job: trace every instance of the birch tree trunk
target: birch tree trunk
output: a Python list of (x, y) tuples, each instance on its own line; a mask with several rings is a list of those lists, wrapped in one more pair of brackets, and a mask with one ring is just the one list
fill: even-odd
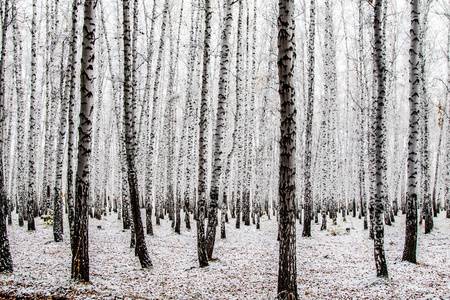
[[(214, 247), (216, 233), (217, 217), (217, 209), (218, 205), (220, 181), (224, 160), (223, 152), (224, 150), (224, 135), (226, 119), (226, 110), (225, 112), (228, 95), (228, 88), (229, 52), (229, 48), (232, 23), (232, 11), (231, 0), (224, 0), (224, 8), (225, 14), (223, 20), (224, 23), (221, 38), (221, 54), (219, 78), (218, 106), (216, 114), (216, 123), (214, 145), (213, 168), (212, 176), (211, 180), (210, 197), (206, 238), (208, 258), (211, 259)], [(225, 208), (222, 207), (222, 212), (221, 221), (224, 220), (224, 216)], [(222, 223), (223, 229), (225, 225)]]
[(366, 151), (365, 147), (367, 139), (366, 128), (367, 116), (368, 107), (367, 102), (364, 96), (364, 82), (363, 78), (364, 74), (364, 34), (363, 21), (364, 17), (363, 12), (363, 1), (358, 2), (359, 28), (358, 34), (359, 38), (358, 49), (358, 64), (359, 68), (358, 77), (358, 87), (360, 103), (360, 112), (359, 116), (360, 120), (359, 161), (359, 181), (360, 203), (360, 215), (364, 218), (363, 225), (365, 230), (368, 230), (367, 213), (367, 204), (366, 181), (366, 160), (367, 156), (365, 155)]
[(279, 230), (280, 234), (279, 257), (278, 290), (278, 299), (298, 299), (297, 284), (296, 257), (296, 237), (295, 214), (295, 196), (296, 192), (295, 183), (295, 164), (296, 130), (295, 117), (296, 113), (295, 102), (295, 91), (293, 83), (295, 52), (295, 43), (294, 39), (295, 31), (295, 26), (293, 17), (294, 13), (294, 0), (279, 0), (278, 32), (278, 66), (279, 92), (281, 108), (280, 140), (279, 195)]
[(244, 64), (243, 57), (243, 46), (242, 42), (243, 36), (243, 30), (242, 26), (243, 20), (243, 11), (244, 1), (242, 0), (238, 0), (239, 6), (237, 36), (236, 68), (236, 101), (235, 124), (235, 129), (233, 143), (237, 136), (236, 143), (237, 147), (236, 163), (238, 167), (236, 169), (236, 174), (238, 186), (235, 192), (236, 198), (236, 223), (235, 227), (240, 229), (241, 215), (241, 200), (243, 196), (242, 166), (245, 162), (243, 156), (243, 138), (242, 134), (243, 110), (242, 105), (243, 101), (243, 76), (242, 65)]
[(204, 37), (202, 83), (200, 120), (199, 135), (199, 142), (198, 146), (199, 151), (198, 182), (198, 200), (197, 207), (198, 211), (197, 228), (197, 248), (199, 263), (200, 267), (205, 267), (209, 265), (207, 255), (205, 231), (204, 225), (206, 209), (206, 198), (207, 144), (208, 139), (207, 134), (208, 101), (210, 73), (209, 75), (210, 60), (211, 26), (212, 9), (210, 0), (205, 0), (205, 26)]
[(126, 147), (127, 169), (129, 189), (130, 203), (133, 220), (136, 236), (136, 243), (135, 252), (139, 259), (142, 268), (148, 268), (152, 266), (151, 260), (147, 250), (141, 217), (140, 213), (137, 174), (135, 169), (136, 145), (136, 99), (132, 99), (132, 94), (130, 90), (130, 82), (132, 77), (131, 54), (131, 43), (130, 12), (130, 0), (123, 0), (123, 7), (124, 59), (124, 87), (123, 91), (125, 116), (125, 137)]
[[(143, 110), (145, 114), (141, 114), (140, 124), (143, 124), (144, 121), (146, 130), (142, 130), (142, 135), (146, 138), (150, 135), (151, 125), (149, 118), (150, 118), (150, 112), (149, 105), (147, 100), (150, 96), (149, 92), (150, 90), (151, 70), (153, 54), (153, 43), (155, 26), (156, 14), (156, 1), (154, 1), (153, 4), (151, 20), (150, 31), (148, 34), (147, 51), (147, 75), (144, 91), (144, 99)], [(146, 173), (146, 179), (144, 188), (146, 217), (146, 234), (153, 235), (152, 217), (153, 203), (151, 188), (151, 179), (148, 175), (150, 174), (150, 168), (152, 168), (152, 160), (148, 159), (145, 159)], [(143, 151), (144, 153), (148, 153), (149, 145), (145, 143), (146, 146)], [(149, 30), (147, 24), (146, 28), (147, 32)], [(153, 109), (152, 114), (156, 113)], [(144, 7), (145, 10), (145, 4)]]
[[(156, 124), (160, 105), (159, 94), (159, 90), (163, 53), (165, 42), (165, 35), (169, 5), (168, 0), (164, 0), (163, 19), (161, 25), (161, 31), (160, 42), (157, 59), (153, 92), (152, 113), (152, 118), (150, 126), (150, 135), (149, 146), (147, 156), (146, 193), (148, 196), (148, 201), (152, 202), (153, 196), (153, 187), (155, 184), (155, 179), (154, 160), (155, 150), (157, 142), (156, 137), (156, 133), (157, 129)], [(155, 209), (156, 219), (156, 224), (159, 225), (160, 209), (161, 204), (158, 197), (156, 197)], [(147, 206), (151, 204), (148, 202)]]
[(73, 0), (72, 4), (71, 29), (71, 33), (69, 45), (68, 64), (67, 69), (66, 88), (69, 88), (68, 105), (68, 134), (67, 138), (68, 142), (67, 159), (67, 185), (66, 200), (68, 204), (68, 212), (69, 226), (71, 241), (71, 247), (72, 251), (75, 249), (73, 245), (74, 229), (75, 208), (74, 205), (74, 181), (73, 177), (74, 163), (73, 155), (74, 157), (75, 125), (74, 123), (75, 119), (74, 111), (76, 95), (76, 70), (77, 62), (76, 64), (77, 50), (77, 38), (78, 34), (77, 30), (78, 10), (78, 0)]
[[(183, 155), (182, 143), (180, 141), (179, 145), (177, 161), (178, 166), (177, 170), (176, 179), (176, 193), (175, 198), (176, 196), (175, 217), (175, 232), (179, 234), (181, 233), (181, 209), (182, 189), (181, 180), (182, 182), (181, 173), (181, 168), (183, 161), (184, 156)], [(180, 16), (177, 37), (176, 51), (175, 62), (176, 66), (175, 67), (175, 76), (177, 76), (178, 65), (179, 57), (180, 41), (183, 16), (184, 0), (182, 0), (181, 3)], [(184, 132), (183, 127), (181, 125), (181, 131)], [(183, 119), (180, 121), (183, 122)]]
[(411, 20), (409, 62), (410, 66), (409, 83), (410, 83), (409, 102), (410, 111), (409, 126), (408, 149), (407, 172), (406, 212), (405, 243), (402, 260), (416, 263), (417, 235), (418, 226), (417, 221), (418, 176), (418, 154), (419, 110), (420, 80), (420, 76), (419, 47), (420, 43), (419, 38), (420, 31), (419, 18), (420, 11), (419, 4), (419, 0), (410, 0), (411, 12)]
[(441, 170), (439, 166), (441, 162), (442, 164), (441, 159), (442, 143), (443, 139), (445, 124), (445, 120), (443, 117), (443, 111), (444, 111), (440, 102), (438, 106), (439, 110), (439, 114), (440, 116), (438, 124), (439, 126), (439, 138), (438, 147), (435, 165), (434, 172), (435, 175), (434, 178), (432, 193), (432, 199), (433, 217), (437, 217), (440, 209), (440, 206), (437, 200), (437, 196), (438, 192), (437, 190), (438, 182), (439, 182), (441, 178), (441, 173), (440, 175)]
[[(4, 138), (3, 133), (4, 132), (3, 127), (6, 123), (4, 117), (4, 107), (5, 103), (4, 94), (4, 76), (6, 47), (7, 31), (9, 24), (9, 0), (5, 0), (5, 11), (2, 21), (2, 39), (0, 53), (0, 119), (2, 120), (0, 123), (0, 273), (13, 273), (13, 263), (7, 233), (7, 228), (6, 219), (8, 212), (8, 202), (5, 184), (3, 158), (3, 142)], [(0, 13), (0, 20), (3, 15)]]
[[(22, 44), (20, 31), (18, 27), (18, 22), (15, 18), (12, 23), (13, 29), (14, 62), (14, 69), (16, 90), (18, 106), (17, 117), (17, 130), (18, 134), (17, 143), (17, 152), (21, 153), (18, 157), (17, 171), (20, 176), (17, 176), (18, 184), (18, 204), (18, 222), (21, 227), (24, 225), (24, 204), (27, 197), (26, 194), (26, 164), (26, 150), (24, 154), (23, 149), (26, 149), (25, 132), (25, 104), (22, 76)], [(17, 12), (15, 3), (13, 3), (13, 15), (16, 15)]]
[(422, 176), (421, 180), (423, 192), (423, 209), (425, 221), (425, 233), (430, 233), (433, 228), (433, 216), (432, 212), (430, 183), (431, 179), (430, 166), (431, 165), (429, 149), (429, 102), (427, 88), (427, 68), (425, 56), (425, 46), (429, 12), (431, 0), (427, 0), (423, 2), (424, 14), (421, 26), (420, 35), (419, 55), (420, 67), (420, 74), (421, 92), (420, 96), (421, 104), (422, 130), (422, 153), (421, 166)]
[(36, 35), (37, 1), (33, 0), (32, 5), (33, 13), (31, 27), (31, 77), (30, 100), (29, 142), (28, 147), (29, 152), (28, 161), (29, 170), (28, 183), (27, 217), (28, 227), (29, 231), (35, 231), (34, 210), (35, 201), (37, 201), (37, 195), (35, 186), (36, 176), (36, 153), (37, 149), (36, 144), (37, 133), (36, 114), (36, 63), (37, 56)]
[(312, 169), (311, 163), (312, 155), (312, 135), (314, 100), (314, 70), (315, 58), (314, 54), (315, 42), (315, 0), (311, 0), (310, 11), (309, 37), (308, 46), (308, 97), (307, 108), (305, 140), (305, 151), (304, 190), (304, 222), (302, 236), (307, 237), (311, 237), (311, 220), (313, 200), (312, 189), (312, 181), (311, 177)]
[(386, 171), (386, 161), (384, 145), (386, 141), (386, 132), (384, 119), (385, 97), (386, 92), (385, 85), (385, 71), (383, 45), (384, 41), (382, 27), (383, 20), (382, 15), (383, 6), (382, 3), (383, 0), (376, 0), (374, 9), (375, 11), (374, 24), (375, 60), (377, 75), (376, 81), (377, 85), (376, 104), (376, 128), (375, 132), (376, 154), (376, 196), (373, 204), (374, 208), (374, 254), (377, 273), (377, 276), (387, 278), (388, 274), (384, 249), (384, 228), (382, 216), (383, 216), (383, 205), (387, 196), (386, 186), (384, 181), (386, 177), (384, 174)]
[[(447, 156), (446, 160), (445, 189), (445, 197), (446, 201), (445, 205), (446, 209), (446, 218), (450, 218), (450, 158), (448, 154), (450, 151), (450, 122), (447, 122), (447, 137), (446, 148)], [(450, 102), (449, 104), (450, 98), (449, 96), (450, 92), (450, 17), (448, 20), (448, 29), (447, 52), (447, 84), (446, 88), (447, 90), (446, 96), (447, 114), (450, 115)]]
[(58, 43), (59, 13), (59, 0), (52, 1), (49, 18), (51, 23), (47, 35), (49, 37), (48, 44), (48, 58), (46, 72), (48, 85), (47, 96), (47, 106), (48, 108), (46, 116), (46, 136), (45, 149), (44, 180), (43, 185), (46, 195), (43, 196), (46, 197), (45, 204), (41, 211), (47, 213), (52, 207), (52, 193), (55, 187), (51, 187), (56, 181), (53, 177), (56, 173), (55, 152), (55, 146), (57, 146), (57, 136), (58, 126), (55, 126), (52, 117), (57, 115), (57, 101), (59, 93), (57, 82), (58, 77), (56, 76), (58, 68), (55, 54)]
[(88, 242), (88, 208), (90, 185), (90, 171), (91, 141), (93, 101), (94, 91), (94, 58), (96, 6), (97, 1), (93, 0), (86, 0), (84, 7), (84, 16), (80, 84), (80, 125), (78, 128), (78, 150), (77, 169), (75, 187), (75, 202), (74, 235), (72, 257), (72, 278), (81, 282), (89, 282), (89, 265)]
[[(57, 158), (56, 169), (56, 181), (54, 187), (54, 205), (53, 203), (54, 210), (53, 229), (54, 241), (59, 242), (63, 241), (63, 201), (62, 197), (63, 185), (62, 179), (63, 171), (64, 154), (66, 130), (67, 128), (67, 119), (69, 103), (67, 96), (68, 96), (68, 90), (66, 87), (66, 93), (64, 93), (64, 97), (61, 97), (61, 106), (60, 119), (56, 160)], [(64, 71), (61, 71), (61, 81), (63, 84), (64, 76)], [(63, 44), (62, 53), (62, 63), (64, 56), (64, 46)], [(63, 63), (61, 66), (61, 70), (63, 70)]]

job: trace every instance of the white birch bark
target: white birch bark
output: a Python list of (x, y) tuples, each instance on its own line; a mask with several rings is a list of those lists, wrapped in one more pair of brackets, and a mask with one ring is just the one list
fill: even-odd
[(92, 145), (91, 140), (92, 124), (93, 118), (92, 114), (94, 101), (94, 51), (95, 39), (96, 17), (96, 7), (97, 1), (93, 0), (87, 0), (84, 5), (84, 18), (82, 48), (80, 80), (80, 124), (78, 128), (78, 150), (77, 167), (75, 187), (75, 199), (74, 234), (72, 257), (72, 278), (81, 282), (89, 282), (89, 265), (88, 242), (88, 209), (90, 185), (90, 169)]
[[(13, 36), (14, 58), (14, 69), (16, 92), (18, 104), (17, 117), (17, 130), (18, 134), (17, 143), (17, 153), (23, 152), (17, 156), (18, 160), (17, 172), (18, 172), (17, 181), (18, 191), (17, 195), (18, 201), (18, 222), (20, 227), (24, 225), (25, 202), (27, 197), (26, 192), (26, 163), (27, 153), (22, 151), (26, 148), (25, 133), (25, 117), (26, 119), (25, 102), (22, 77), (22, 40), (20, 31), (18, 27), (18, 20), (16, 19), (12, 22)], [(17, 13), (16, 5), (13, 2), (13, 16)]]
[(420, 11), (419, 4), (419, 0), (410, 0), (411, 14), (411, 20), (409, 62), (410, 66), (409, 83), (410, 83), (409, 102), (410, 111), (409, 124), (408, 149), (407, 172), (406, 210), (405, 245), (402, 259), (416, 264), (417, 234), (417, 210), (418, 188), (418, 154), (419, 113), (420, 83), (419, 38), (420, 32), (419, 17)]
[(37, 143), (36, 104), (36, 98), (37, 94), (36, 89), (36, 63), (37, 55), (36, 34), (37, 8), (36, 10), (37, 1), (33, 0), (32, 6), (33, 10), (31, 29), (31, 76), (30, 99), (29, 141), (28, 146), (28, 165), (29, 169), (28, 184), (27, 216), (28, 228), (29, 232), (35, 230), (34, 215), (34, 205), (37, 200), (37, 196), (35, 184), (36, 178), (36, 159)]
[(385, 182), (386, 177), (384, 174), (386, 171), (386, 161), (384, 145), (386, 141), (386, 131), (384, 119), (385, 117), (385, 83), (386, 79), (385, 75), (383, 35), (382, 24), (383, 21), (382, 14), (383, 7), (382, 0), (376, 0), (374, 10), (375, 10), (374, 23), (375, 61), (377, 74), (376, 82), (377, 86), (376, 91), (376, 126), (375, 130), (376, 158), (376, 173), (376, 191), (374, 204), (374, 253), (377, 275), (379, 277), (388, 277), (388, 273), (384, 251), (384, 228), (382, 216), (383, 214), (383, 206), (386, 201), (387, 194)]
[[(232, 22), (232, 11), (231, 0), (224, 0), (224, 8), (225, 14), (223, 20), (223, 27), (221, 39), (221, 53), (219, 77), (219, 84), (218, 105), (216, 115), (216, 125), (214, 135), (213, 169), (211, 178), (210, 199), (208, 214), (208, 222), (206, 236), (206, 248), (209, 260), (212, 258), (216, 233), (217, 217), (217, 211), (219, 199), (220, 180), (224, 163), (224, 140), (226, 121), (226, 104), (228, 97), (228, 86), (229, 56), (230, 38)], [(224, 214), (226, 208), (222, 207), (222, 214), (221, 218), (223, 230), (224, 230)]]
[(312, 199), (312, 167), (311, 163), (312, 153), (312, 135), (314, 100), (314, 70), (315, 58), (314, 54), (315, 44), (315, 0), (311, 0), (310, 11), (309, 37), (308, 46), (308, 95), (307, 110), (305, 140), (305, 162), (304, 181), (305, 179), (304, 188), (304, 225), (302, 234), (305, 238), (311, 236), (311, 231)]
[(197, 248), (199, 263), (199, 267), (205, 267), (209, 265), (207, 256), (205, 230), (204, 225), (206, 210), (206, 189), (207, 151), (207, 130), (206, 126), (207, 124), (208, 100), (210, 80), (209, 67), (210, 67), (211, 35), (211, 26), (212, 10), (210, 0), (205, 0), (205, 25), (203, 49), (203, 62), (202, 79), (201, 102), (199, 136), (199, 142), (198, 147), (199, 151), (198, 180), (198, 205), (197, 234)]
[[(130, 203), (134, 228), (136, 236), (136, 242), (135, 253), (138, 257), (142, 268), (150, 268), (152, 264), (146, 245), (144, 232), (140, 214), (139, 199), (139, 191), (137, 177), (135, 157), (137, 152), (136, 133), (136, 99), (131, 98), (133, 97), (130, 85), (135, 70), (132, 69), (131, 29), (130, 22), (130, 0), (123, 0), (123, 30), (124, 36), (123, 40), (124, 46), (123, 48), (124, 52), (124, 86), (123, 91), (124, 111), (125, 135), (126, 151), (127, 171), (130, 199)], [(137, 6), (137, 0), (133, 3)]]

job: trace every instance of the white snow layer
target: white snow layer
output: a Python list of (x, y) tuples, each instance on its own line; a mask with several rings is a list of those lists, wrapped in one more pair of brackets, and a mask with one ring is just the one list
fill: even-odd
[[(227, 226), (227, 239), (221, 241), (218, 229), (213, 261), (205, 268), (198, 268), (196, 245), (196, 223), (192, 221), (192, 230), (186, 231), (183, 226), (181, 236), (174, 232), (168, 219), (161, 220), (161, 226), (154, 226), (155, 236), (146, 236), (146, 241), (154, 267), (150, 269), (141, 269), (138, 259), (129, 245), (131, 232), (122, 230), (122, 223), (117, 218), (117, 214), (106, 216), (103, 220), (89, 219), (90, 284), (77, 284), (70, 280), (71, 257), (67, 221), (64, 221), (64, 243), (54, 243), (52, 227), (44, 225), (41, 219), (36, 219), (37, 231), (28, 233), (26, 226), (18, 228), (16, 215), (12, 226), (8, 227), (8, 232), (14, 264), (14, 274), (0, 274), (0, 295), (21, 297), (42, 298), (58, 296), (68, 299), (276, 299), (278, 259), (277, 225), (275, 219), (268, 220), (266, 216), (261, 219), (261, 230), (256, 230), (254, 225), (234, 229), (235, 218)], [(443, 211), (435, 221), (435, 229), (428, 235), (423, 234), (423, 226), (419, 226), (417, 264), (401, 262), (404, 240), (404, 216), (398, 216), (392, 226), (385, 226), (385, 250), (388, 264), (389, 280), (377, 279), (373, 254), (373, 241), (368, 238), (368, 231), (363, 231), (363, 220), (347, 216), (347, 222), (339, 220), (337, 226), (328, 225), (329, 230), (320, 232), (320, 225), (313, 225), (311, 238), (302, 238), (301, 233), (302, 226), (297, 224), (297, 258), (298, 292), (301, 299), (450, 299), (450, 221)]]

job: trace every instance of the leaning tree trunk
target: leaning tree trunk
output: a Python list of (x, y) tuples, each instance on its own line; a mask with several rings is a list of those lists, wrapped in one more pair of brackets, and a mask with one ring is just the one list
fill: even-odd
[[(214, 247), (216, 233), (217, 217), (217, 210), (219, 194), (220, 180), (222, 172), (224, 158), (223, 153), (224, 143), (223, 143), (225, 127), (225, 120), (228, 85), (229, 53), (229, 41), (231, 32), (232, 20), (232, 13), (231, 0), (224, 0), (224, 9), (225, 13), (223, 21), (224, 23), (221, 40), (221, 54), (219, 80), (218, 109), (217, 107), (216, 119), (215, 138), (213, 164), (213, 169), (211, 181), (209, 210), (208, 215), (208, 223), (206, 237), (208, 258), (211, 259)], [(223, 213), (221, 219), (225, 219)]]
[[(136, 246), (135, 251), (140, 261), (142, 268), (148, 268), (152, 266), (151, 260), (147, 250), (142, 222), (140, 213), (138, 189), (137, 173), (135, 169), (136, 139), (135, 131), (136, 115), (136, 99), (131, 99), (130, 82), (132, 73), (131, 64), (131, 51), (130, 4), (130, 0), (124, 0), (123, 5), (124, 59), (124, 93), (125, 125), (125, 132), (126, 152), (130, 202), (134, 226), (136, 234)], [(137, 0), (134, 4), (137, 5)]]
[(199, 263), (200, 267), (204, 267), (209, 266), (206, 248), (206, 241), (204, 225), (206, 209), (206, 204), (207, 150), (207, 123), (208, 111), (207, 107), (208, 103), (209, 83), (210, 49), (211, 33), (212, 29), (210, 24), (212, 15), (211, 3), (210, 0), (205, 0), (205, 23), (203, 61), (202, 81), (201, 102), (200, 121), (199, 136), (199, 150), (198, 199), (197, 238), (197, 248)]
[(402, 260), (416, 263), (417, 235), (418, 226), (417, 221), (418, 175), (418, 150), (419, 114), (420, 75), (419, 50), (419, 16), (420, 12), (419, 5), (419, 0), (410, 0), (411, 10), (411, 19), (410, 42), (411, 40), (409, 55), (410, 70), (409, 79), (410, 86), (409, 103), (410, 111), (409, 126), (408, 149), (407, 172), (406, 212), (405, 243)]
[(304, 222), (302, 235), (305, 237), (310, 237), (311, 235), (312, 196), (312, 187), (311, 176), (312, 168), (311, 164), (312, 154), (312, 132), (313, 120), (314, 98), (314, 70), (315, 58), (314, 54), (315, 40), (315, 0), (311, 0), (310, 13), (309, 35), (308, 50), (308, 101), (307, 105), (306, 128), (305, 138), (306, 140), (305, 144), (304, 181)]
[(295, 197), (295, 164), (296, 130), (295, 118), (296, 114), (295, 99), (295, 91), (293, 82), (293, 78), (295, 54), (294, 50), (295, 46), (294, 38), (295, 32), (295, 26), (293, 17), (294, 11), (294, 0), (279, 0), (278, 32), (278, 66), (279, 92), (281, 108), (280, 140), (279, 145), (280, 149), (279, 186), (279, 230), (280, 234), (279, 257), (278, 290), (278, 299), (298, 299), (297, 286), (296, 257)]
[(375, 133), (376, 155), (376, 193), (375, 200), (373, 204), (374, 208), (374, 254), (377, 273), (377, 277), (388, 277), (388, 273), (384, 249), (384, 228), (382, 216), (383, 216), (383, 204), (387, 195), (384, 172), (386, 172), (386, 161), (384, 145), (386, 141), (386, 131), (384, 119), (385, 97), (386, 92), (385, 85), (385, 71), (383, 47), (384, 42), (382, 28), (382, 11), (383, 9), (382, 0), (375, 0), (375, 9), (374, 26), (375, 55), (377, 92), (376, 97), (376, 128)]
[(8, 27), (9, 9), (9, 0), (5, 0), (5, 9), (4, 18), (2, 21), (2, 39), (0, 53), (0, 119), (4, 121), (0, 121), (0, 273), (13, 273), (13, 263), (7, 233), (7, 228), (6, 219), (8, 212), (8, 202), (6, 188), (4, 183), (3, 160), (3, 125), (5, 124), (4, 117), (4, 62), (6, 51), (6, 35)]

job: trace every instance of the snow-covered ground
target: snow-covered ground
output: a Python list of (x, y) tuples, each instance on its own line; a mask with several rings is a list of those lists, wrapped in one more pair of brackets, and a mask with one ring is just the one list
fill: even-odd
[[(36, 219), (37, 232), (27, 232), (26, 227), (18, 228), (16, 215), (13, 224), (8, 230), (14, 264), (14, 275), (0, 275), (0, 295), (14, 295), (19, 298), (29, 295), (45, 297), (56, 295), (74, 299), (274, 299), (276, 295), (278, 264), (277, 221), (262, 217), (260, 230), (245, 226), (238, 230), (234, 228), (234, 218), (227, 226), (227, 240), (217, 239), (213, 260), (208, 267), (200, 269), (197, 262), (195, 222), (190, 232), (182, 228), (182, 235), (174, 234), (169, 219), (162, 220), (161, 226), (154, 226), (155, 236), (145, 236), (154, 267), (151, 269), (141, 269), (133, 250), (129, 248), (129, 231), (123, 231), (116, 213), (100, 221), (91, 218), (89, 229), (90, 248), (91, 285), (82, 285), (70, 281), (70, 266), (71, 258), (66, 219), (64, 243), (53, 243), (52, 227), (43, 225), (41, 219)], [(348, 217), (346, 222), (339, 221), (338, 226), (330, 226), (328, 231), (320, 231), (320, 225), (313, 225), (312, 238), (301, 238), (301, 225), (297, 225), (297, 266), (299, 295), (303, 299), (450, 299), (450, 220), (445, 219), (445, 213), (441, 213), (435, 221), (435, 230), (429, 235), (423, 235), (423, 225), (419, 229), (418, 252), (418, 264), (401, 262), (404, 239), (404, 216), (398, 216), (393, 226), (385, 226), (385, 245), (390, 279), (387, 281), (376, 279), (373, 255), (373, 242), (368, 237), (368, 232), (363, 230), (361, 220)], [(331, 229), (338, 234), (332, 236)]]

